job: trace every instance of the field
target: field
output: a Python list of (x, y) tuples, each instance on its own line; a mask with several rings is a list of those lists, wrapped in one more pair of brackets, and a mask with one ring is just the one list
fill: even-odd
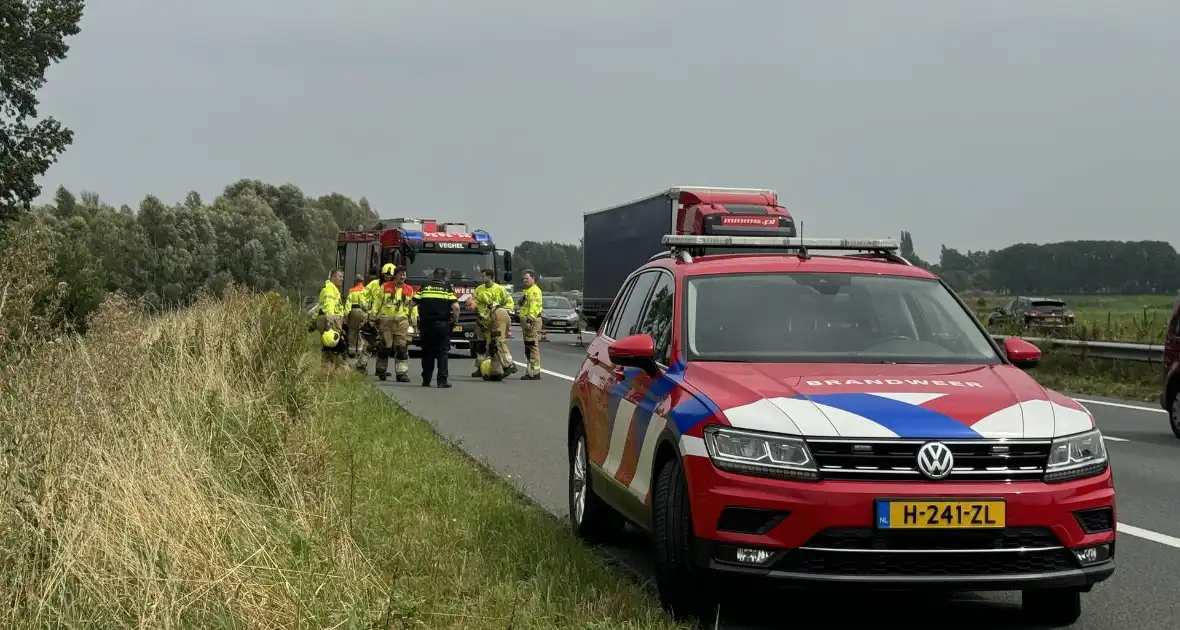
[(0, 365), (0, 503), (8, 507), (0, 513), (0, 627), (205, 628), (607, 628), (674, 629), (648, 591), (622, 577), (603, 558), (574, 539), (565, 526), (490, 475), (356, 375), (324, 375), (310, 346), (303, 316), (278, 297), (232, 294), (223, 300), (206, 299), (186, 311), (149, 318), (127, 303), (108, 301), (84, 338), (64, 337), (30, 346)]
[[(1048, 297), (1063, 300), (1076, 317), (1074, 329), (1060, 332), (1056, 336), (1102, 341), (1120, 341), (1132, 343), (1157, 344), (1162, 343), (1176, 296), (1168, 295), (1053, 295)], [(960, 295), (974, 310), (977, 316), (986, 324), (988, 316), (996, 306), (1006, 303), (1010, 297), (967, 292)], [(1008, 334), (1023, 332), (1009, 327), (998, 327), (991, 332), (998, 334)], [(1053, 336), (1041, 331), (1025, 329), (1024, 334), (1031, 336)]]

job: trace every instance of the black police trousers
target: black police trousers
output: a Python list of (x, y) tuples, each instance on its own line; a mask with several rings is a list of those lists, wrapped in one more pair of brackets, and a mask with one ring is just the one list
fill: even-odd
[(449, 322), (423, 322), (420, 332), (420, 337), (422, 348), (422, 374), (423, 382), (429, 383), (437, 368), (438, 383), (446, 383), (449, 379), (448, 355), (450, 348), (450, 336), (451, 326)]

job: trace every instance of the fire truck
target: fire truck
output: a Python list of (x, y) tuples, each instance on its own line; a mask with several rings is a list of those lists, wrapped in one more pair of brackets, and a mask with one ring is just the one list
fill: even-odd
[[(723, 188), (680, 186), (620, 205), (584, 214), (583, 267), (583, 298), (582, 313), (592, 330), (596, 330), (627, 276), (654, 256), (666, 252), (661, 239), (668, 234), (691, 235), (762, 236), (797, 237), (795, 222), (785, 207), (778, 205), (776, 191), (767, 189)], [(732, 253), (710, 247), (708, 254)], [(781, 253), (781, 249), (772, 249), (769, 253)], [(751, 249), (742, 249), (740, 253), (750, 253)], [(696, 256), (705, 252), (689, 252)]]
[[(431, 279), (434, 268), (444, 268), (462, 303), (479, 283), (481, 269), (494, 269), (497, 283), (511, 283), (511, 252), (497, 249), (487, 231), (470, 229), (468, 224), (416, 218), (381, 219), (373, 228), (341, 231), (338, 236), (337, 266), (344, 270), (345, 282), (349, 283), (357, 273), (368, 280), (376, 277), (383, 264), (391, 263), (407, 271), (407, 284), (416, 289)], [(466, 349), (474, 356), (474, 345), (476, 313), (465, 308), (460, 311), (459, 321), (452, 331), (451, 340), (453, 348)], [(418, 331), (414, 330), (411, 346), (421, 347)]]

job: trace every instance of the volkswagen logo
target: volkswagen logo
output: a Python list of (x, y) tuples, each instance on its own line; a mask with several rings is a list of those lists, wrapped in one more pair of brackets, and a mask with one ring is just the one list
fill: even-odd
[(939, 480), (947, 477), (952, 471), (954, 467), (954, 457), (949, 447), (939, 442), (930, 442), (923, 445), (917, 453), (917, 468), (924, 475), (933, 480)]

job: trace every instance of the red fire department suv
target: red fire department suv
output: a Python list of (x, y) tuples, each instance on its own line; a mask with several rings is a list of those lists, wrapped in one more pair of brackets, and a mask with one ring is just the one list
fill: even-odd
[[(1067, 623), (1080, 616), (1080, 594), (1114, 573), (1115, 495), (1106, 450), (1092, 416), (1074, 400), (1042, 387), (1022, 370), (1039, 362), (1040, 350), (1019, 338), (995, 342), (956, 295), (933, 275), (899, 258), (892, 241), (670, 235), (663, 240), (670, 249), (631, 274), (611, 306), (572, 386), (569, 416), (570, 516), (573, 529), (586, 540), (607, 541), (627, 520), (654, 537), (657, 584), (663, 604), (677, 615), (709, 614), (725, 575), (755, 577), (795, 586), (1022, 590), (1025, 613), (1040, 622)], [(782, 254), (706, 255), (710, 247), (783, 247)], [(819, 256), (825, 249), (861, 253)]]

